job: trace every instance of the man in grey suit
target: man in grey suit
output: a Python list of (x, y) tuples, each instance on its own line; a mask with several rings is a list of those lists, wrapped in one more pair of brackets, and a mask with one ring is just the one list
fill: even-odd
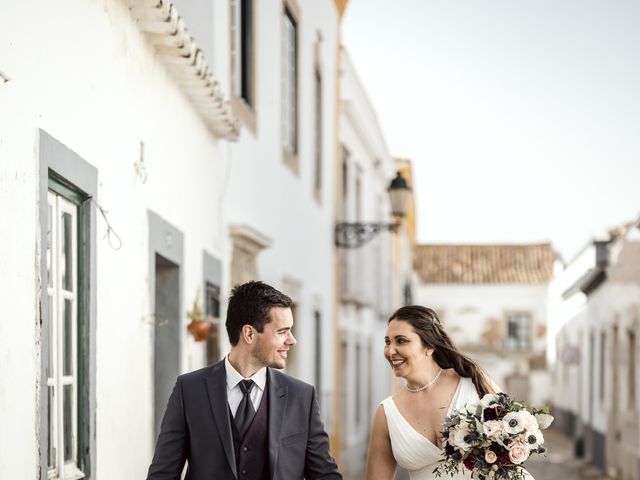
[(168, 402), (152, 463), (149, 468), (147, 480), (178, 480), (186, 461), (188, 465), (186, 480), (277, 480), (318, 479), (337, 480), (342, 478), (330, 453), (328, 438), (321, 420), (314, 387), (280, 372), (285, 366), (288, 351), (297, 343), (293, 335), (292, 299), (265, 283), (253, 281), (234, 288), (228, 304), (226, 326), (232, 348), (225, 359), (211, 366), (179, 376)]

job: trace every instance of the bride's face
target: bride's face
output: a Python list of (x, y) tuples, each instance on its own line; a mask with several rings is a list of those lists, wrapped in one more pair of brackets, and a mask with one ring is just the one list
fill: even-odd
[(431, 358), (428, 354), (432, 351), (432, 349), (424, 347), (419, 337), (415, 332), (413, 328), (408, 322), (400, 320), (392, 320), (388, 325), (385, 341), (384, 355), (396, 376), (405, 378), (416, 372), (423, 372)]

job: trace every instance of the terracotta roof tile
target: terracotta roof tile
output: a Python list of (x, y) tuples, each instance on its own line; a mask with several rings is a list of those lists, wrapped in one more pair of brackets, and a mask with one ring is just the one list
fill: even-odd
[(416, 246), (414, 268), (424, 283), (498, 284), (513, 283), (537, 284), (550, 282), (553, 276), (553, 268), (556, 257), (550, 244), (504, 245), (436, 245), (425, 244)]

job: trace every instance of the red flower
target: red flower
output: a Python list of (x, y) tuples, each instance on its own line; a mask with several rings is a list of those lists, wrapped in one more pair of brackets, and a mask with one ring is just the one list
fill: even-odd
[(498, 456), (497, 463), (497, 464), (502, 466), (505, 465), (511, 465), (511, 460), (510, 460), (508, 452), (504, 452)]
[(494, 420), (503, 418), (507, 413), (500, 404), (493, 404), (483, 410), (483, 418), (485, 421), (490, 420)]
[(465, 459), (463, 461), (464, 466), (469, 470), (472, 470), (475, 465), (476, 461), (476, 459), (473, 455), (470, 455)]
[(496, 409), (492, 407), (489, 407), (484, 409), (483, 414), (484, 420), (487, 421), (496, 420), (498, 415)]

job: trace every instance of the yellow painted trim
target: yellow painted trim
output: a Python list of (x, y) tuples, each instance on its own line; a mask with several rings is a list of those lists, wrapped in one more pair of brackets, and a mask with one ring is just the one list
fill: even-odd
[(348, 2), (348, 0), (334, 0), (334, 4), (338, 12), (338, 14), (341, 21)]
[[(342, 462), (341, 440), (342, 436), (341, 426), (342, 422), (340, 405), (341, 391), (342, 360), (340, 324), (338, 318), (340, 310), (339, 302), (340, 296), (340, 252), (334, 246), (334, 312), (333, 316), (334, 342), (334, 362), (333, 413), (332, 417), (333, 421), (330, 438), (331, 450), (340, 469)], [(335, 141), (334, 156), (334, 183), (336, 187), (341, 184), (340, 154), (341, 150), (340, 135), (340, 70), (342, 50), (340, 29), (338, 29), (336, 49), (336, 59), (334, 80), (335, 88), (334, 137)], [(334, 193), (335, 203), (334, 224), (337, 220), (340, 208), (341, 192), (340, 188), (335, 188)]]

